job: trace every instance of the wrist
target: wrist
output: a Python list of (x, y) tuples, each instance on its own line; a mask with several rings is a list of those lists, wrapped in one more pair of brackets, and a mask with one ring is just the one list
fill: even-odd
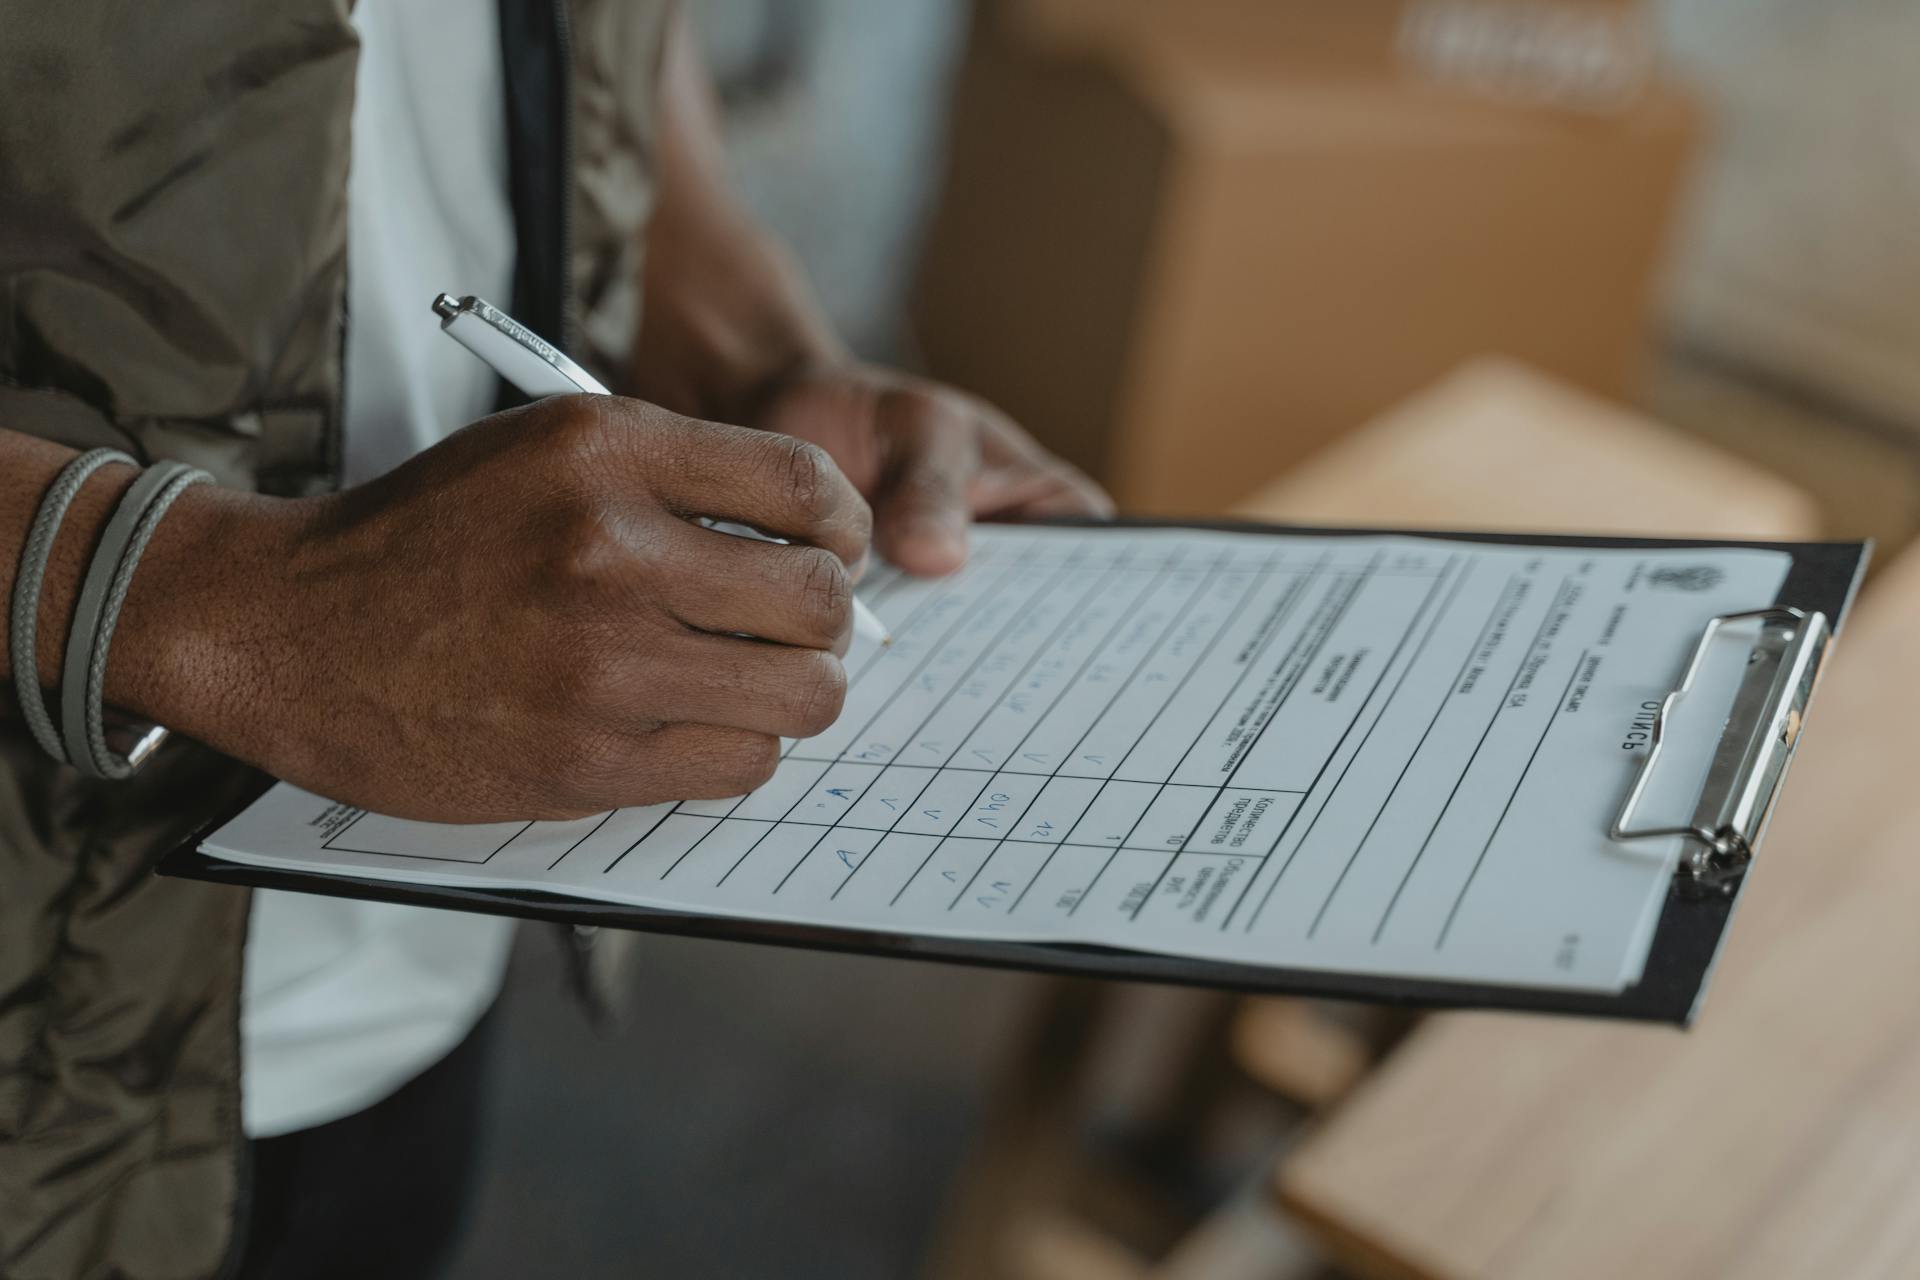
[(105, 703), (261, 764), (257, 734), (279, 647), (272, 642), (290, 618), (285, 568), (300, 525), (302, 503), (203, 485), (188, 489), (162, 519), (131, 581), (107, 661)]

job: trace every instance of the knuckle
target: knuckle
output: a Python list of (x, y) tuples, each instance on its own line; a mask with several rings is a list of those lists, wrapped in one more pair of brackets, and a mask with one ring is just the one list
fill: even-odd
[(678, 758), (654, 784), (656, 790), (677, 792), (661, 799), (710, 799), (743, 795), (767, 783), (779, 763), (779, 740), (770, 736), (732, 729), (701, 729), (680, 740)]
[(789, 437), (779, 437), (778, 459), (779, 477), (785, 499), (805, 520), (820, 522), (832, 515), (837, 504), (837, 493), (832, 482), (835, 469), (830, 457), (818, 446)]
[(627, 649), (597, 628), (583, 628), (572, 636), (557, 637), (553, 650), (540, 659), (551, 663), (559, 686), (558, 699), (562, 709), (573, 715), (602, 710), (627, 680), (630, 660)]
[(541, 427), (544, 441), (566, 458), (597, 457), (609, 438), (608, 397), (581, 394), (551, 397), (537, 402), (533, 408), (553, 421)]
[(847, 690), (846, 672), (838, 658), (826, 653), (816, 653), (810, 657), (805, 673), (792, 682), (788, 710), (790, 722), (797, 736), (808, 737), (821, 733), (834, 723), (843, 708)]
[(799, 596), (804, 614), (828, 638), (838, 635), (850, 615), (853, 595), (851, 580), (845, 565), (832, 553), (817, 548), (802, 553), (806, 562), (798, 581)]
[(618, 527), (616, 514), (609, 504), (587, 495), (579, 495), (568, 504), (557, 522), (551, 567), (560, 583), (575, 586), (602, 586), (615, 578), (629, 557)]

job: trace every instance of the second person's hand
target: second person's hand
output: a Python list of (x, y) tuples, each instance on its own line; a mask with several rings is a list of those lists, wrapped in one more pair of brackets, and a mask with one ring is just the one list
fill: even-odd
[(889, 560), (916, 574), (942, 574), (958, 568), (966, 559), (968, 530), (975, 519), (1112, 514), (1112, 500), (1087, 476), (1043, 448), (1008, 417), (983, 400), (938, 383), (855, 362), (832, 361), (805, 367), (777, 382), (753, 420), (754, 425), (814, 443), (825, 449), (873, 505), (875, 549)]

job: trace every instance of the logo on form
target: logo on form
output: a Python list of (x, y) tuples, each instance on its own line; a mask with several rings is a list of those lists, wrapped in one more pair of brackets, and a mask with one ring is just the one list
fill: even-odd
[(1649, 586), (1691, 592), (1707, 591), (1719, 585), (1724, 579), (1724, 572), (1718, 567), (1710, 565), (1662, 566), (1651, 571), (1648, 576)]

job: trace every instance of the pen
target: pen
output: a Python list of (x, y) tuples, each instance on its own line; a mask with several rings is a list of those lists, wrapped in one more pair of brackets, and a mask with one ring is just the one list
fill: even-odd
[[(434, 299), (432, 309), (440, 318), (443, 331), (460, 343), (529, 398), (580, 392), (609, 394), (607, 388), (568, 356), (496, 307), (474, 296), (458, 298), (443, 292)], [(889, 630), (856, 595), (852, 604), (855, 631), (884, 645), (892, 642)], [(723, 534), (785, 545), (786, 541), (745, 524), (699, 516), (698, 524)]]

